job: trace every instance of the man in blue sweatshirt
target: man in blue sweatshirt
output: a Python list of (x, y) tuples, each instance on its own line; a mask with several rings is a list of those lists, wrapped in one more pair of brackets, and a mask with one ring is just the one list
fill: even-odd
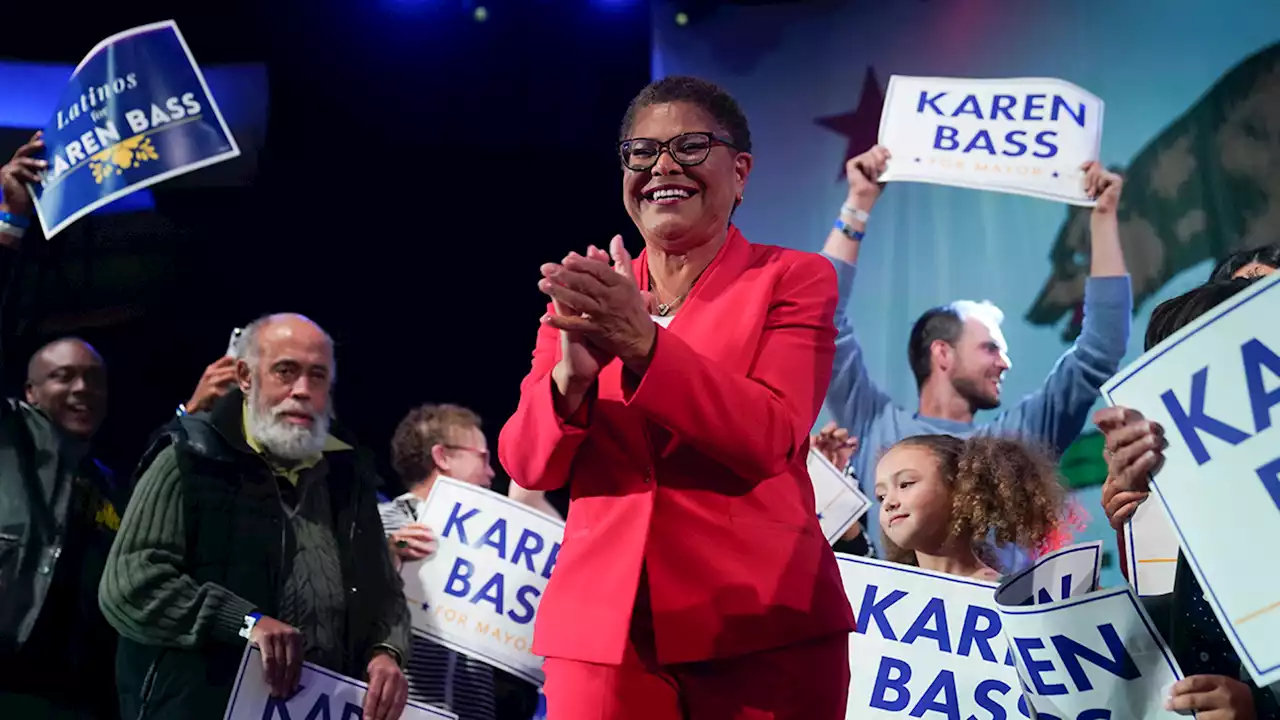
[[(1009, 352), (999, 328), (1003, 315), (992, 304), (959, 301), (927, 311), (913, 326), (907, 354), (919, 388), (917, 411), (898, 406), (868, 375), (848, 307), (856, 274), (856, 265), (869, 215), (884, 186), (877, 182), (890, 156), (886, 149), (878, 145), (846, 163), (850, 193), (822, 251), (836, 266), (840, 293), (835, 320), (838, 333), (834, 369), (826, 401), (837, 422), (860, 440), (860, 450), (851, 463), (868, 496), (876, 461), (885, 449), (904, 438), (924, 434), (949, 434), (963, 437), (978, 432), (1026, 437), (1062, 453), (1079, 435), (1105, 381), (1116, 372), (1126, 350), (1133, 301), (1131, 285), (1120, 244), (1116, 214), (1122, 183), (1120, 177), (1091, 162), (1085, 166), (1085, 189), (1098, 200), (1090, 219), (1091, 236), (1090, 273), (1085, 283), (1083, 328), (1075, 344), (1064, 353), (1039, 389), (984, 424), (974, 424), (975, 412), (1000, 407), (1002, 375), (1010, 368)], [(870, 538), (879, 538), (878, 503), (867, 515)], [(1020, 564), (1019, 553), (1000, 553), (1005, 564)]]

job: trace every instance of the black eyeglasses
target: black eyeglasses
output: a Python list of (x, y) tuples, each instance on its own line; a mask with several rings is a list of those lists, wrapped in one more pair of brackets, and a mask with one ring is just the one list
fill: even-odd
[(621, 141), (618, 145), (619, 153), (624, 167), (634, 171), (647, 171), (655, 165), (663, 151), (667, 151), (676, 162), (685, 168), (699, 165), (705, 161), (713, 147), (722, 146), (737, 150), (734, 143), (706, 132), (691, 132), (679, 135), (664, 142), (647, 138), (634, 138)]

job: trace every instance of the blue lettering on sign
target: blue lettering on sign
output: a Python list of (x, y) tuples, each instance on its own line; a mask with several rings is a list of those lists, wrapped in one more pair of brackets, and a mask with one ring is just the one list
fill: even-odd
[[(509, 546), (509, 527), (507, 518), (499, 517), (490, 522), (484, 532), (477, 534), (484, 521), (479, 508), (466, 508), (456, 501), (441, 532), (441, 538), (452, 538), (464, 545), (475, 549), (490, 548), (497, 557), (522, 570), (538, 574), (544, 579), (550, 579), (561, 545), (558, 541), (548, 544), (545, 538), (532, 528), (523, 528), (513, 546)], [(497, 615), (504, 615), (519, 625), (532, 622), (541, 589), (533, 585), (522, 584), (515, 588), (511, 596), (507, 595), (508, 582), (503, 572), (495, 572), (482, 582), (476, 575), (476, 564), (459, 556), (450, 571), (444, 587), (445, 594), (466, 600), (473, 605), (488, 604)], [(545, 557), (539, 565), (538, 556), (545, 552)]]
[[(495, 519), (484, 532), (473, 541), (469, 539), (466, 523), (481, 514), (480, 508), (464, 509), (460, 502), (455, 502), (441, 533), (441, 538), (454, 538), (461, 544), (474, 548), (488, 547), (493, 549), (498, 557), (518, 567), (523, 559), (524, 567), (531, 572), (539, 572), (535, 565), (535, 556), (546, 547), (546, 540), (533, 529), (524, 527), (508, 559), (508, 524), (506, 519), (501, 517)], [(543, 578), (549, 579), (560, 549), (560, 542), (552, 544), (540, 572)]]
[(452, 530), (458, 541), (464, 545), (470, 545), (466, 535), (465, 521), (479, 514), (480, 510), (477, 508), (473, 508), (462, 514), (462, 507), (461, 503), (455, 503), (446, 522), (442, 533), (442, 537), (450, 537)]
[[(890, 608), (907, 596), (906, 592), (898, 589), (890, 590), (881, 598), (878, 585), (868, 584), (864, 590), (864, 595), (858, 612), (855, 632), (867, 634), (874, 628), (878, 636), (886, 640), (911, 644), (922, 638), (930, 640), (937, 645), (939, 651), (965, 657), (972, 657), (976, 648), (978, 656), (991, 663), (999, 663), (990, 642), (1000, 636), (1003, 627), (996, 610), (975, 605), (966, 605), (961, 631), (953, 649), (949, 628), (946, 601), (942, 598), (930, 597), (901, 636), (896, 632), (887, 614)], [(1002, 664), (1014, 666), (1012, 651), (1008, 650)]]
[(1267, 393), (1262, 371), (1264, 366), (1274, 378), (1280, 379), (1280, 358), (1266, 346), (1255, 338), (1248, 341), (1241, 348), (1242, 361), (1256, 433), (1272, 427), (1271, 409), (1280, 402), (1280, 387)]
[[(1206, 464), (1211, 458), (1201, 436), (1201, 431), (1235, 447), (1251, 437), (1249, 433), (1211, 416), (1205, 411), (1208, 365), (1192, 374), (1189, 407), (1184, 407), (1172, 388), (1163, 392), (1160, 397), (1176, 428), (1198, 465)], [(1256, 434), (1271, 427), (1271, 411), (1280, 401), (1280, 388), (1267, 392), (1263, 372), (1264, 367), (1273, 377), (1280, 378), (1280, 357), (1256, 338), (1244, 343), (1239, 350)]]
[(495, 613), (499, 615), (505, 615), (517, 624), (527, 624), (533, 620), (535, 609), (533, 601), (540, 597), (541, 589), (531, 585), (522, 585), (515, 592), (515, 600), (519, 608), (505, 609), (505, 576), (501, 573), (495, 573), (472, 595), (472, 578), (475, 574), (475, 565), (464, 558), (457, 557), (443, 589), (446, 594), (463, 599), (474, 605), (484, 602), (491, 604)]
[[(957, 102), (946, 92), (931, 93), (921, 90), (916, 113), (945, 118), (969, 117), (979, 120), (1026, 122), (1058, 122), (1066, 117), (1083, 129), (1086, 124), (1086, 105), (1082, 102), (1073, 104), (1061, 95), (1028, 94), (1022, 98), (1021, 112), (1014, 116), (1020, 100), (1016, 95), (998, 94), (991, 97), (989, 107), (974, 94), (965, 95)], [(1037, 147), (1031, 154), (1038, 158), (1052, 158), (1058, 153), (1057, 131), (1045, 130), (1038, 132), (1028, 142), (1028, 131), (1015, 129), (1004, 133), (998, 146), (989, 129), (979, 129), (972, 137), (960, 138), (960, 129), (951, 125), (938, 124), (933, 145), (935, 150), (956, 151), (962, 154), (981, 152), (991, 156), (1021, 157), (1029, 151), (1029, 143)]]
[[(1013, 130), (1004, 134), (1004, 143), (1010, 147), (997, 150), (988, 130), (979, 130), (960, 150), (959, 129), (951, 126), (939, 125), (935, 134), (934, 149), (946, 151), (954, 151), (958, 149), (964, 155), (980, 149), (990, 155), (1004, 155), (1010, 157), (1018, 157), (1023, 155), (1029, 150), (1025, 140), (1027, 133), (1022, 130)], [(1033, 140), (1040, 148), (1031, 154), (1039, 158), (1049, 158), (1056, 155), (1059, 148), (1053, 141), (1057, 138), (1057, 131), (1047, 130), (1038, 132)]]
[[(1113, 625), (1106, 623), (1096, 627), (1111, 656), (1098, 652), (1063, 635), (1052, 635), (1050, 640), (1064, 670), (1074, 683), (1078, 692), (1086, 692), (1094, 688), (1081, 663), (1082, 659), (1112, 675), (1126, 681), (1137, 679), (1140, 673), (1135, 663)], [(1072, 691), (1065, 685), (1046, 682), (1042, 675), (1060, 669), (1053, 661), (1032, 658), (1032, 651), (1046, 649), (1043, 639), (1034, 638), (1014, 638), (1012, 643), (1017, 649), (1037, 694), (1042, 696), (1065, 695)]]
[[(330, 720), (334, 717), (331, 713), (331, 697), (326, 693), (320, 693), (302, 720)], [(288, 704), (289, 700), (281, 698), (269, 698), (264, 707), (262, 720), (272, 720), (277, 717), (281, 720), (292, 720)], [(338, 720), (360, 720), (364, 714), (361, 707), (347, 701), (342, 708)], [(297, 693), (292, 697), (297, 698), (305, 686), (299, 685)]]
[(1050, 594), (1048, 588), (1040, 588), (1038, 595), (1040, 604), (1046, 604), (1051, 603), (1059, 599), (1066, 599), (1070, 597), (1071, 593), (1072, 574), (1064, 574), (1060, 579), (1060, 598), (1053, 598)]
[[(871, 708), (894, 713), (906, 712), (910, 717), (922, 717), (927, 713), (939, 713), (950, 720), (961, 720), (961, 704), (954, 674), (951, 670), (941, 670), (914, 702), (910, 686), (913, 671), (907, 662), (890, 656), (882, 656), (873, 687), (869, 704)], [(1007, 720), (1008, 714), (1005, 707), (990, 695), (995, 691), (1001, 696), (1007, 695), (1013, 688), (1000, 680), (990, 679), (978, 684), (974, 691), (974, 702), (992, 715), (992, 720)], [(1024, 718), (1031, 718), (1031, 712), (1022, 693), (1017, 692), (1017, 709)]]
[[(917, 108), (917, 114), (925, 114), (927, 109), (932, 110), (932, 115), (940, 117), (958, 117), (966, 115), (982, 120), (997, 119), (1018, 120), (1011, 114), (1019, 102), (1016, 96), (1004, 94), (994, 95), (989, 109), (984, 113), (983, 105), (975, 94), (965, 95), (958, 103), (943, 101), (950, 94), (945, 91), (932, 94), (927, 90), (921, 92)], [(1060, 95), (1052, 95), (1048, 119), (1044, 115), (1046, 94), (1029, 94), (1024, 97), (1021, 121), (1059, 121), (1064, 113), (1081, 128), (1086, 127), (1086, 106), (1082, 101), (1074, 107), (1067, 99)]]
[(1280, 458), (1265, 464), (1257, 469), (1257, 473), (1262, 483), (1278, 509), (1280, 509)]

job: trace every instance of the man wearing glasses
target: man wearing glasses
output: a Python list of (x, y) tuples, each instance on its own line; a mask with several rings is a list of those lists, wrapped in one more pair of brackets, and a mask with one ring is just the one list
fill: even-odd
[[(392, 440), (392, 465), (407, 492), (379, 506), (385, 532), (396, 563), (424, 559), (436, 550), (433, 530), (416, 522), (418, 504), (427, 498), (437, 478), (443, 476), (488, 489), (495, 475), (479, 415), (464, 407), (447, 404), (427, 404), (414, 409), (398, 425)], [(461, 720), (492, 720), (496, 717), (497, 695), (494, 668), (415, 635), (408, 667), (411, 698), (457, 713)], [(530, 493), (513, 485), (524, 494), (511, 494), (514, 499), (559, 519), (559, 515), (540, 493)]]

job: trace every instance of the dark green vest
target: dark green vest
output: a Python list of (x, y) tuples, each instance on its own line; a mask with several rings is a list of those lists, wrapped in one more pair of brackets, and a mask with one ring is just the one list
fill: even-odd
[[(243, 442), (240, 393), (235, 391), (222, 399), (207, 418), (188, 416), (172, 423), (143, 458), (139, 475), (165, 446), (174, 445), (182, 478), (186, 548), (184, 571), (198, 583), (215, 583), (254, 603), (263, 615), (278, 617), (279, 597), (295, 550), (293, 534), (279, 501), (271, 469)], [(362, 679), (370, 647), (383, 636), (380, 611), (389, 597), (404, 602), (379, 569), (387, 551), (376, 509), (376, 472), (370, 455), (356, 446), (356, 450), (326, 454), (335, 538), (338, 543), (346, 592), (347, 631), (344, 674)], [(139, 718), (222, 718), (245, 646), (211, 640), (196, 651), (146, 646), (121, 638), (116, 667), (124, 720)]]

